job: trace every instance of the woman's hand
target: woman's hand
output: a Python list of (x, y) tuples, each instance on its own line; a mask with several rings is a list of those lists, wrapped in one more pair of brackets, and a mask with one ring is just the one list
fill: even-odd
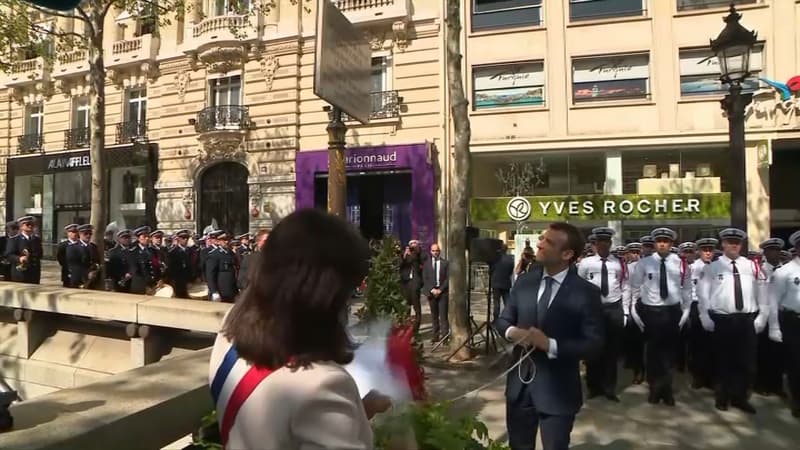
[(371, 390), (362, 400), (363, 405), (368, 419), (372, 419), (375, 414), (381, 413), (387, 411), (392, 405), (391, 399), (385, 395), (376, 390)]

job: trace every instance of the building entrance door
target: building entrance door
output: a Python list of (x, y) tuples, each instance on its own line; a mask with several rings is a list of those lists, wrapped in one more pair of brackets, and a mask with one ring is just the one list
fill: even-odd
[(248, 206), (249, 190), (247, 182), (248, 170), (240, 164), (233, 162), (223, 162), (206, 169), (202, 175), (199, 189), (200, 205), (198, 230), (202, 231), (206, 226), (213, 225), (217, 228), (230, 232), (236, 235), (248, 232), (249, 228)]

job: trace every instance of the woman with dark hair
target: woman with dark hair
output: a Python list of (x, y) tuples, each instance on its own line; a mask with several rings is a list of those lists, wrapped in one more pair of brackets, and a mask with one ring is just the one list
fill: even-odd
[(388, 398), (373, 391), (362, 401), (354, 381), (342, 366), (352, 361), (354, 347), (347, 332), (347, 305), (353, 291), (366, 274), (369, 249), (366, 242), (350, 224), (341, 219), (317, 210), (308, 209), (295, 212), (281, 221), (270, 234), (263, 250), (257, 254), (249, 286), (226, 316), (212, 352), (209, 379), (217, 411), (223, 443), (227, 449), (373, 449), (373, 437), (368, 419), (375, 413), (385, 411), (390, 405)]

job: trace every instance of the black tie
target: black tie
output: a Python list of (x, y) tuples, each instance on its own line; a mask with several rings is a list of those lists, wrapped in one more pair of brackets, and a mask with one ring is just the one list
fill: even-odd
[(544, 321), (552, 294), (552, 286), (554, 279), (549, 276), (544, 277), (545, 284), (545, 288), (541, 296), (538, 301), (537, 308), (537, 327), (541, 328)]
[(740, 274), (735, 261), (731, 261), (733, 273), (734, 281), (734, 285), (735, 307), (738, 312), (744, 309), (743, 295)]
[(606, 258), (602, 258), (601, 277), (601, 294), (603, 297), (607, 297), (609, 293), (608, 272), (606, 261)]
[(661, 261), (659, 278), (660, 296), (662, 300), (666, 300), (669, 295), (668, 288), (667, 279), (666, 258), (661, 257)]

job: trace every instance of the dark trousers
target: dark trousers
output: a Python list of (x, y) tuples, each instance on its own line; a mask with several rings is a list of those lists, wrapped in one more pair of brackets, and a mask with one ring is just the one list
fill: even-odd
[(783, 375), (784, 371), (783, 364), (783, 347), (782, 343), (775, 342), (769, 339), (768, 334), (768, 329), (764, 329), (758, 336), (757, 345), (757, 355), (756, 376), (754, 390), (757, 392), (767, 394), (783, 394)]
[(408, 304), (412, 307), (414, 314), (414, 330), (415, 332), (419, 330), (422, 314), (421, 310), (420, 291), (419, 281), (414, 280), (401, 281), (401, 291)]
[(624, 337), (625, 367), (633, 371), (635, 375), (644, 374), (644, 334), (631, 318), (625, 328)]
[(791, 396), (791, 404), (793, 410), (800, 410), (800, 314), (788, 311), (780, 311), (779, 320), (783, 338), (783, 344), (789, 389)]
[(499, 317), (501, 310), (501, 300), (503, 308), (505, 306), (510, 294), (510, 289), (492, 289), (493, 310), (493, 314), (492, 323)]
[(175, 280), (172, 285), (173, 286), (175, 298), (188, 299), (190, 298), (188, 292), (188, 282), (184, 280), (179, 281)]
[(713, 388), (713, 358), (711, 334), (703, 328), (699, 317), (698, 302), (692, 302), (688, 325), (684, 328), (688, 329), (688, 368), (691, 375), (693, 385), (700, 387)]
[(679, 305), (667, 306), (649, 306), (642, 304), (637, 304), (637, 310), (645, 326), (645, 368), (650, 391), (650, 396), (656, 400), (672, 398), (673, 394), (673, 373), (678, 345), (681, 310)]
[(429, 295), (428, 298), (432, 319), (433, 333), (434, 337), (441, 337), (446, 335), (449, 333), (448, 310), (448, 294), (443, 292), (440, 296), (436, 297)]
[(624, 317), (621, 300), (611, 304), (604, 304), (603, 309), (606, 334), (602, 353), (595, 359), (587, 362), (586, 380), (588, 389), (590, 394), (596, 394), (615, 395), (616, 391), (618, 362), (620, 355), (624, 329)]
[(538, 431), (541, 427), (541, 438), (544, 450), (568, 450), (570, 441), (570, 435), (573, 427), (575, 415), (549, 415), (538, 413), (527, 392), (527, 387), (523, 389), (517, 401), (506, 400), (506, 417), (509, 445), (512, 450), (532, 450), (536, 448), (536, 439)]
[(747, 400), (747, 391), (754, 378), (757, 346), (757, 338), (754, 327), (754, 321), (756, 314), (712, 314), (711, 317), (715, 325), (713, 335), (713, 349), (716, 369), (715, 380), (716, 384), (715, 389), (716, 400), (723, 403), (732, 402), (743, 402)]

